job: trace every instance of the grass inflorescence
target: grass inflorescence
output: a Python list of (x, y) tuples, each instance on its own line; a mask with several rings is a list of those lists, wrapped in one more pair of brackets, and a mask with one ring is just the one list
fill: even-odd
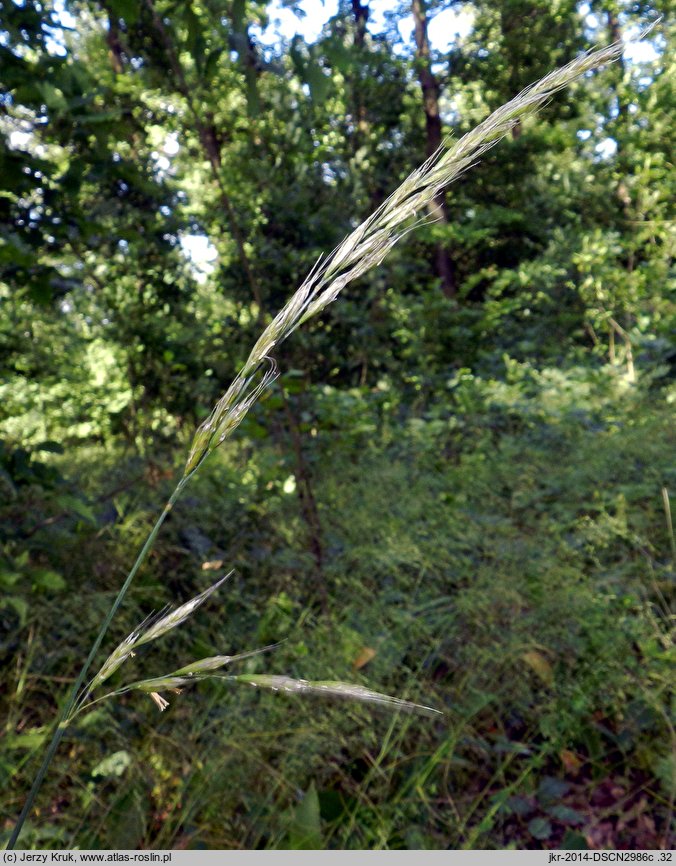
[(9, 841), (9, 849), (15, 845), (64, 733), (83, 707), (99, 700), (132, 691), (149, 692), (161, 710), (167, 705), (160, 692), (179, 689), (199, 679), (217, 677), (290, 693), (307, 693), (354, 699), (427, 714), (437, 714), (433, 709), (342, 682), (315, 681), (270, 675), (221, 675), (214, 672), (247, 655), (213, 656), (192, 663), (167, 675), (136, 681), (97, 698), (94, 692), (132, 658), (137, 648), (162, 636), (184, 622), (225, 580), (227, 575), (188, 602), (139, 626), (112, 651), (88, 686), (84, 681), (111, 623), (138, 570), (152, 548), (162, 524), (198, 468), (234, 431), (260, 396), (277, 379), (278, 369), (272, 354), (301, 324), (322, 312), (348, 284), (379, 264), (435, 197), (511, 131), (515, 122), (533, 113), (559, 91), (583, 75), (619, 57), (625, 46), (617, 43), (586, 54), (551, 73), (493, 112), (487, 119), (457, 141), (447, 140), (433, 156), (411, 174), (398, 189), (330, 254), (319, 260), (301, 286), (264, 330), (235, 379), (217, 403), (209, 417), (196, 431), (181, 479), (149, 535), (102, 624), (84, 666), (65, 701), (49, 747)]

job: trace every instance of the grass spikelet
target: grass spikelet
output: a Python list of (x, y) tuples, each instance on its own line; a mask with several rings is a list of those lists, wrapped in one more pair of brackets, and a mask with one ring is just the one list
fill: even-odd
[(270, 651), (280, 646), (280, 643), (275, 643), (262, 648), (230, 656), (224, 655), (214, 656), (199, 660), (179, 669), (173, 673), (173, 675), (182, 676), (186, 675), (197, 677), (201, 675), (207, 674), (232, 663)]
[[(234, 675), (220, 675), (210, 672), (208, 667), (193, 671), (189, 669), (201, 664), (198, 662), (183, 669), (185, 675), (178, 675), (179, 672), (132, 683), (104, 697), (112, 697), (132, 691), (140, 691), (151, 694), (161, 710), (165, 709), (168, 703), (159, 693), (165, 691), (180, 692), (183, 687), (199, 680), (217, 678), (269, 689), (273, 691), (298, 694), (312, 694), (326, 697), (353, 700), (378, 705), (391, 710), (398, 710), (432, 717), (443, 716), (443, 712), (435, 708), (404, 700), (375, 691), (359, 685), (337, 681), (311, 681), (296, 679), (281, 675), (250, 674)], [(243, 654), (238, 658), (256, 654), (264, 650), (259, 650)], [(224, 658), (234, 660), (228, 657), (201, 660), (207, 663)], [(223, 662), (213, 666), (218, 667), (229, 662)], [(158, 703), (158, 697), (164, 705)]]
[(188, 676), (169, 675), (156, 677), (132, 683), (115, 692), (116, 696), (130, 691), (139, 690), (145, 692), (174, 691), (191, 682), (192, 678)]
[(181, 624), (217, 590), (234, 572), (231, 571), (201, 593), (161, 618), (140, 635), (135, 644), (138, 647), (157, 639)]
[(99, 671), (93, 679), (88, 687), (88, 691), (92, 691), (109, 678), (128, 658), (132, 657), (141, 631), (134, 631), (116, 647), (104, 663)]
[(104, 663), (99, 671), (88, 686), (87, 692), (91, 692), (108, 679), (128, 658), (132, 657), (138, 647), (160, 637), (183, 622), (200, 606), (232, 575), (232, 571), (195, 597), (166, 615), (161, 616), (148, 628), (144, 630), (145, 624), (152, 620), (152, 616), (148, 618), (116, 647)]
[(307, 693), (329, 697), (353, 700), (380, 705), (388, 708), (430, 716), (439, 716), (444, 715), (441, 711), (431, 707), (407, 701), (377, 692), (362, 686), (338, 681), (310, 681), (275, 675), (250, 675), (244, 674), (230, 677), (238, 682), (245, 683), (255, 686), (288, 693)]
[[(130, 691), (139, 690), (155, 694), (163, 690), (178, 690), (180, 686), (212, 676), (214, 671), (241, 660), (273, 650), (280, 646), (282, 642), (234, 655), (219, 655), (198, 660), (166, 675), (138, 681), (131, 683), (79, 706), (77, 712), (81, 712), (85, 709), (108, 698), (118, 696)], [(231, 575), (227, 575), (192, 601), (203, 600), (206, 593), (210, 594)], [(87, 695), (106, 678), (98, 674), (86, 692)], [(123, 641), (111, 657), (115, 656), (121, 648), (128, 646), (130, 641), (139, 632), (135, 632)], [(167, 704), (163, 706), (154, 698), (161, 710), (165, 709)], [(101, 671), (110, 667), (108, 660)], [(127, 652), (122, 661), (132, 653)], [(178, 608), (174, 613), (178, 613), (182, 608)], [(190, 602), (181, 607), (188, 607)], [(136, 647), (141, 642), (137, 640)]]
[(200, 680), (209, 679), (227, 680), (286, 693), (308, 693), (327, 697), (354, 700), (379, 705), (389, 709), (435, 717), (443, 714), (440, 710), (387, 695), (359, 685), (337, 681), (309, 681), (281, 675), (251, 674), (231, 675), (214, 672), (232, 663), (275, 649), (281, 644), (274, 644), (265, 647), (231, 656), (213, 656), (196, 661), (166, 675), (133, 682), (98, 698), (79, 708), (79, 712), (101, 701), (133, 691), (148, 693), (162, 712), (168, 705), (168, 701), (161, 696), (161, 692), (172, 691), (179, 694), (183, 687)]
[(151, 622), (155, 618), (155, 614), (151, 614), (129, 635), (116, 647), (106, 660), (99, 671), (88, 686), (87, 691), (91, 692), (105, 681), (129, 658), (134, 656), (138, 640), (147, 624)]

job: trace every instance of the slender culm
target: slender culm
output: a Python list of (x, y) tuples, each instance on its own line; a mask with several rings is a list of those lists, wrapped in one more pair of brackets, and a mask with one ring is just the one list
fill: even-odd
[[(248, 652), (237, 656), (213, 655), (164, 676), (136, 681), (97, 699), (90, 695), (128, 660), (139, 645), (158, 638), (181, 623), (225, 582), (225, 576), (198, 596), (148, 625), (141, 625), (110, 653), (87, 687), (84, 683), (111, 623), (136, 574), (146, 558), (166, 517), (201, 464), (234, 432), (252, 406), (277, 378), (278, 368), (272, 353), (301, 325), (326, 309), (348, 284), (379, 264), (435, 197), (510, 132), (516, 119), (523, 120), (547, 102), (553, 95), (587, 73), (619, 58), (625, 46), (618, 43), (584, 54), (526, 89), (458, 140), (447, 140), (434, 155), (409, 175), (393, 194), (333, 251), (319, 260), (297, 291), (269, 323), (254, 346), (242, 368), (194, 436), (182, 476), (144, 544), (104, 620), (83, 667), (63, 704), (50, 742), (7, 846), (13, 850), (61, 741), (77, 713), (98, 700), (133, 690), (150, 693), (161, 709), (168, 703), (158, 694), (161, 689), (175, 689), (214, 673)], [(287, 677), (222, 675), (231, 681), (296, 693), (308, 693), (370, 701), (395, 708), (417, 710), (433, 715), (437, 711), (345, 683), (296, 680)]]

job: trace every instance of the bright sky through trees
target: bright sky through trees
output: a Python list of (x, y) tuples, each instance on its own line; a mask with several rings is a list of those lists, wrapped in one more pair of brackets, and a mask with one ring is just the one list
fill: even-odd
[[(338, 11), (338, 0), (302, 0), (296, 12), (283, 5), (282, 0), (273, 0), (268, 8), (270, 22), (265, 29), (253, 28), (259, 44), (270, 46), (277, 45), (280, 39), (289, 40), (299, 34), (307, 43), (313, 43), (320, 37), (323, 27)], [(428, 32), (432, 49), (439, 51), (446, 51), (457, 38), (466, 37), (471, 30), (474, 16), (470, 6), (447, 8), (430, 17)], [(216, 249), (206, 236), (195, 234), (183, 234), (180, 244), (194, 267), (196, 277), (201, 280), (213, 270), (217, 256)], [(625, 53), (625, 59), (631, 63), (651, 63), (659, 56), (653, 41), (644, 40), (630, 45)], [(374, 0), (369, 5), (369, 29), (374, 33), (382, 30), (385, 23), (385, 15), (391, 8), (389, 0)], [(404, 45), (400, 50), (405, 51), (410, 48), (413, 38), (413, 17), (409, 15), (400, 19), (397, 26)], [(611, 137), (604, 137), (594, 148), (600, 158), (609, 159), (616, 151), (616, 143)], [(581, 3), (580, 11), (590, 32), (596, 31), (600, 25), (599, 17), (592, 12), (589, 3)], [(55, 0), (55, 10), (65, 28), (74, 28), (76, 21), (65, 8), (64, 0)], [(178, 152), (178, 142), (174, 136), (163, 148), (164, 153), (160, 158), (164, 168), (168, 167), (169, 159)], [(54, 30), (51, 47), (55, 54), (63, 50), (64, 31)], [(634, 28), (627, 31), (627, 37), (635, 38), (639, 32)], [(15, 136), (17, 147), (21, 133), (17, 132)]]

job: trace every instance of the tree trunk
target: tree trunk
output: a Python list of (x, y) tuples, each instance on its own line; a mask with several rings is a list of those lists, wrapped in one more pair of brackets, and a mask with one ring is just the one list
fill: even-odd
[(368, 2), (362, 6), (360, 0), (352, 0), (352, 8), (355, 24), (355, 47), (358, 53), (359, 61), (356, 65), (357, 70), (353, 78), (353, 94), (355, 125), (353, 141), (354, 153), (358, 150), (367, 134), (369, 126), (366, 114), (366, 110), (362, 94), (361, 77), (361, 59), (364, 49), (367, 22), (369, 17), (369, 9)]
[[(625, 179), (629, 172), (623, 145), (619, 138), (615, 138), (617, 145), (617, 160), (620, 176), (616, 189), (616, 196), (624, 219), (631, 219), (631, 197)], [(627, 126), (629, 119), (629, 107), (623, 92), (623, 83), (626, 69), (623, 56), (621, 54), (615, 64), (615, 73), (613, 79), (613, 85), (617, 106), (617, 122), (619, 128)], [(623, 43), (623, 35), (617, 11), (615, 4), (611, 3), (605, 7), (606, 18), (610, 39), (614, 43)]]
[(173, 74), (175, 87), (185, 98), (194, 120), (202, 148), (212, 170), (212, 174), (218, 187), (221, 204), (225, 210), (241, 263), (251, 290), (253, 298), (258, 308), (259, 321), (263, 315), (262, 294), (251, 262), (245, 247), (245, 240), (234, 208), (223, 183), (221, 168), (221, 155), (217, 131), (211, 117), (204, 118), (196, 109), (192, 93), (185, 76), (184, 70), (170, 35), (154, 5), (153, 0), (145, 0), (145, 4), (151, 15), (154, 29), (168, 59), (170, 68)]
[(120, 39), (118, 19), (112, 13), (108, 12), (108, 29), (106, 39), (109, 49), (109, 55), (112, 68), (115, 75), (120, 75), (123, 71), (123, 53)]
[[(412, 0), (412, 10), (415, 28), (416, 58), (417, 73), (422, 90), (426, 129), (426, 151), (428, 157), (437, 151), (442, 141), (442, 127), (439, 109), (439, 100), (440, 86), (432, 70), (429, 41), (427, 30), (428, 23), (425, 0)], [(455, 296), (457, 292), (455, 266), (448, 249), (442, 244), (438, 244), (435, 255), (435, 270), (441, 281), (442, 289), (445, 295), (450, 298)], [(434, 219), (443, 225), (449, 224), (445, 194), (442, 190), (435, 198), (429, 210)]]
[(282, 386), (280, 390), (286, 415), (296, 463), (295, 472), (296, 486), (301, 516), (306, 525), (308, 546), (314, 561), (313, 578), (323, 613), (328, 613), (328, 593), (323, 572), (324, 556), (323, 531), (317, 503), (314, 494), (311, 472), (304, 453), (301, 433), (298, 420), (286, 395)]
[(364, 43), (364, 39), (366, 31), (366, 27), (369, 16), (369, 10), (368, 1), (365, 5), (358, 0), (351, 0), (352, 11), (354, 16), (356, 28), (355, 43), (358, 47), (362, 47)]

